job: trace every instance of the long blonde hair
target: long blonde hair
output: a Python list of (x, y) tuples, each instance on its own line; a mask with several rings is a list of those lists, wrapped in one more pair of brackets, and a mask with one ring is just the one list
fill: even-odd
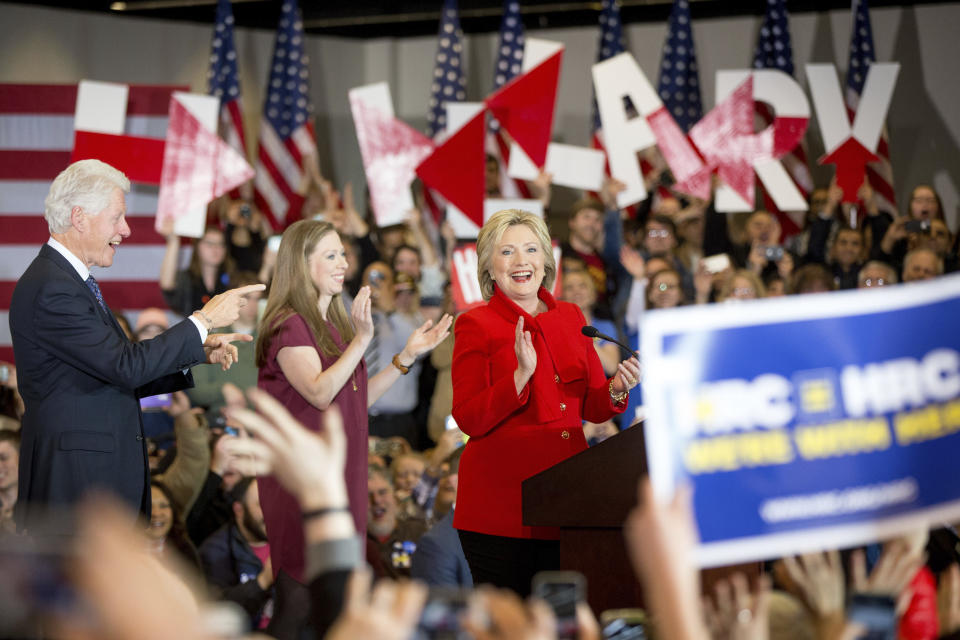
[[(293, 224), (284, 232), (278, 253), (275, 271), (256, 347), (256, 363), (259, 368), (265, 365), (271, 340), (287, 317), (295, 313), (303, 317), (313, 334), (322, 355), (329, 357), (341, 356), (342, 351), (335, 342), (318, 308), (319, 292), (310, 275), (309, 258), (322, 238), (329, 233), (337, 233), (331, 223), (312, 220), (302, 220)], [(349, 342), (355, 335), (353, 327), (343, 304), (340, 293), (332, 297), (326, 316), (337, 330), (344, 342)]]

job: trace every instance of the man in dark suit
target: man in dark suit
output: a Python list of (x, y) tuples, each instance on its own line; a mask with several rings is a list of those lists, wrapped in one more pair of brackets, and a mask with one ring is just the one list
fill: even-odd
[(236, 347), (229, 343), (239, 338), (231, 333), (207, 337), (211, 329), (232, 324), (248, 292), (265, 288), (256, 284), (215, 296), (204, 308), (155, 338), (132, 344), (126, 337), (104, 301), (90, 267), (109, 267), (121, 241), (129, 236), (124, 195), (129, 189), (129, 181), (121, 172), (95, 159), (70, 164), (53, 182), (44, 206), (51, 237), (19, 280), (11, 300), (9, 320), (18, 372), (18, 385), (26, 407), (23, 417), (19, 485), (20, 497), (14, 514), (18, 529), (47, 534), (69, 534), (69, 525), (45, 525), (42, 517), (47, 506), (68, 508), (94, 489), (116, 495), (133, 510), (150, 512), (147, 456), (143, 434), (139, 398), (192, 386), (189, 366), (206, 362), (228, 367), (236, 360)]

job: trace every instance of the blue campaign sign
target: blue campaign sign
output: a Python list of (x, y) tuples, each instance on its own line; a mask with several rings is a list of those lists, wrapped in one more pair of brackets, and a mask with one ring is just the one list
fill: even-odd
[(956, 483), (960, 446), (960, 283), (959, 275), (920, 283), (860, 291), (808, 295), (772, 300), (685, 308), (647, 313), (642, 330), (646, 443), (651, 480), (659, 497), (669, 496), (678, 482), (692, 483), (701, 543), (699, 558), (704, 567), (776, 557), (816, 549), (856, 545), (960, 518), (960, 483)]

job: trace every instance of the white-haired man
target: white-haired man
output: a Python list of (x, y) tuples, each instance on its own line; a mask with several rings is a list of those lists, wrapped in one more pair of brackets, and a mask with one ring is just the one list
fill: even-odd
[(51, 237), (18, 281), (11, 300), (9, 320), (18, 372), (18, 388), (24, 400), (18, 504), (14, 513), (18, 529), (40, 534), (69, 534), (69, 525), (49, 525), (44, 518), (46, 507), (68, 508), (92, 490), (108, 492), (124, 501), (132, 510), (150, 511), (147, 457), (138, 398), (184, 388), (193, 384), (188, 367), (205, 361), (228, 367), (236, 360), (235, 334), (208, 335), (208, 330), (232, 324), (247, 292), (264, 288), (259, 284), (218, 295), (188, 320), (149, 340), (131, 344), (107, 307), (90, 267), (110, 267), (121, 242), (129, 236), (124, 193), (129, 191), (129, 181), (123, 173), (98, 160), (84, 160), (72, 164), (53, 181), (44, 206)]

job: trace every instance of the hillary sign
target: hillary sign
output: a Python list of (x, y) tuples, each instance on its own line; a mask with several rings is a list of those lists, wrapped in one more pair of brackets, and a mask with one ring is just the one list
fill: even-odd
[(857, 545), (960, 518), (960, 488), (955, 481), (960, 449), (960, 335), (954, 323), (960, 315), (960, 275), (892, 288), (802, 296), (789, 299), (651, 312), (642, 327), (645, 372), (646, 434), (650, 474), (659, 497), (669, 496), (679, 481), (692, 484), (701, 544), (698, 557), (704, 567), (775, 557), (809, 550)]

